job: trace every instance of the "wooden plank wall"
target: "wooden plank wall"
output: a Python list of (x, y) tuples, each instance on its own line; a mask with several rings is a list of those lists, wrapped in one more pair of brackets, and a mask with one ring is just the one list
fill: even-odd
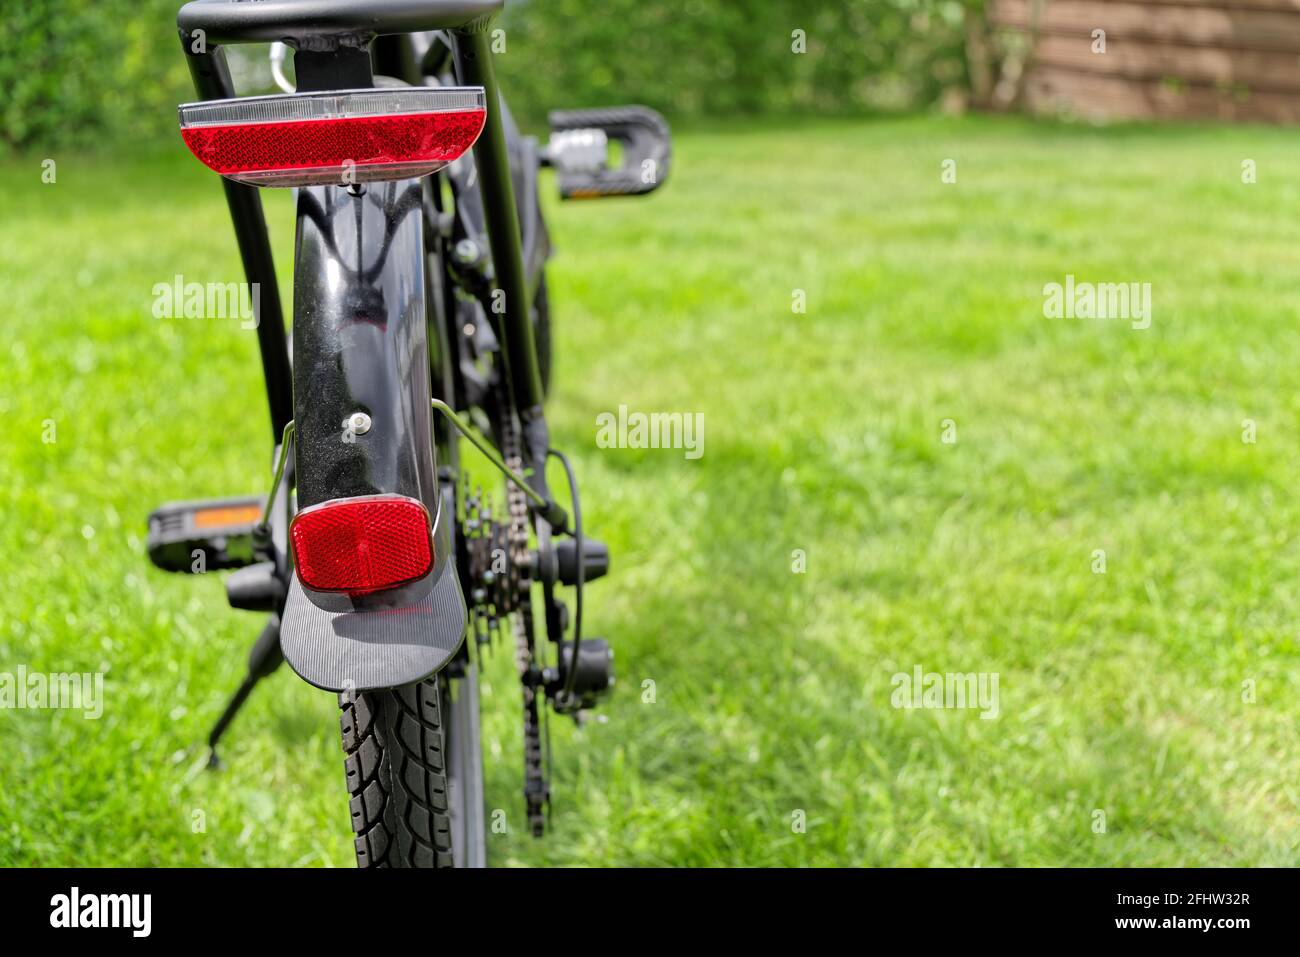
[[(1037, 40), (1026, 79), (1025, 100), (1030, 111), (1046, 114), (1068, 113), (1089, 118), (1208, 118), (1300, 124), (1300, 0), (1042, 0)], [(989, 0), (989, 17), (996, 28), (1027, 32), (1034, 0)], [(1093, 53), (1093, 30), (1105, 29), (1106, 52)]]

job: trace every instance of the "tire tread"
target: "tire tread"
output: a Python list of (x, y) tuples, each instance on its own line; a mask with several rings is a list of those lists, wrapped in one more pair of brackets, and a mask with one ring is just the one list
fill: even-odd
[(340, 727), (358, 867), (452, 867), (451, 825), (448, 810), (447, 768), (444, 723), (445, 691), (437, 677), (389, 690), (340, 695)]

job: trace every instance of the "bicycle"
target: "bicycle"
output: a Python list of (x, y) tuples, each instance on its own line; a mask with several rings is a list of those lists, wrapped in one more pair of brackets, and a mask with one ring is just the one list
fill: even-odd
[[(508, 620), (515, 640), (524, 707), (525, 801), (530, 830), (542, 835), (550, 799), (545, 712), (581, 716), (614, 685), (609, 642), (583, 635), (583, 588), (609, 570), (608, 549), (583, 533), (576, 477), (568, 458), (551, 444), (544, 408), (550, 380), (552, 330), (544, 267), (552, 252), (538, 197), (539, 169), (554, 168), (562, 198), (644, 195), (663, 185), (670, 163), (669, 132), (661, 116), (644, 107), (552, 112), (547, 144), (521, 134), (500, 98), (492, 62), (491, 29), (504, 0), (192, 0), (178, 13), (179, 34), (199, 100), (179, 107), (181, 134), (193, 154), (221, 176), (247, 279), (258, 290), (256, 328), (274, 441), (268, 494), (164, 505), (150, 515), (148, 551), (155, 566), (174, 573), (230, 568), (225, 591), (232, 607), (268, 614), (243, 681), (208, 736), (214, 765), (218, 743), (255, 685), (284, 661), (309, 684), (337, 694), (357, 863), (366, 866), (481, 866), (486, 862), (477, 684), (479, 650)], [(292, 339), (286, 334), (259, 188), (297, 191)], [(270, 42), (279, 95), (236, 97), (225, 56), (226, 45)], [(505, 512), (498, 515), (462, 471), (460, 442), (475, 444), (505, 480)], [(557, 503), (546, 478), (549, 458), (565, 471), (572, 502)], [(292, 49), (296, 88), (283, 76), (284, 49)], [(610, 165), (609, 141), (621, 143), (622, 163)], [(558, 595), (571, 587), (575, 613)]]

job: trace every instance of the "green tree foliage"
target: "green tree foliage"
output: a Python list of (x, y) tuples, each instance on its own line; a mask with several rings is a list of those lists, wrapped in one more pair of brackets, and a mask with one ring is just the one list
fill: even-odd
[[(506, 50), (499, 58), (504, 86), (517, 113), (532, 118), (558, 106), (593, 106), (635, 101), (651, 105), (672, 116), (783, 113), (838, 113), (869, 109), (913, 108), (934, 103), (944, 88), (965, 85), (961, 27), (965, 6), (956, 0), (944, 3), (931, 0), (526, 0), (508, 8), (504, 21)], [(795, 52), (801, 39), (805, 52)]]
[(192, 93), (175, 28), (176, 0), (24, 0), (5, 5), (3, 37), (0, 50), (0, 146), (40, 149), (71, 143), (96, 142), (107, 135), (121, 140), (160, 135), (175, 128), (175, 105)]

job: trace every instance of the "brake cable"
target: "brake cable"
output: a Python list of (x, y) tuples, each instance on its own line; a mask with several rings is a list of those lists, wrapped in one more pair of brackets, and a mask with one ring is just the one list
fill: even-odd
[(432, 408), (439, 412), (479, 450), (509, 481), (515, 485), (532, 501), (539, 516), (550, 524), (553, 530), (562, 535), (567, 529), (567, 515), (558, 504), (541, 495), (528, 484), (524, 477), (518, 475), (507, 466), (495, 449), (476, 435), (465, 421), (444, 402), (436, 398), (431, 401)]

